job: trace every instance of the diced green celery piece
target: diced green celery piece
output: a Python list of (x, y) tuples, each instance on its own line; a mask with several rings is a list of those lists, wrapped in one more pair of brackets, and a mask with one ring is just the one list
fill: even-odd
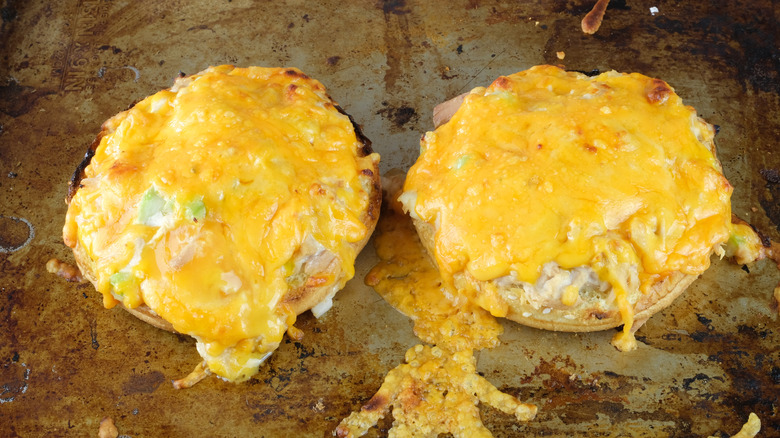
[(468, 155), (463, 155), (458, 158), (455, 163), (454, 167), (455, 171), (460, 169), (471, 159), (471, 155), (466, 154)]
[(128, 272), (124, 272), (120, 271), (115, 273), (110, 276), (109, 280), (111, 285), (116, 293), (123, 296), (123, 291), (126, 287), (128, 283), (133, 280), (132, 274)]
[(193, 220), (198, 221), (204, 219), (206, 215), (206, 209), (205, 205), (201, 199), (197, 199), (187, 204), (185, 211), (185, 215), (188, 220)]
[(732, 233), (730, 236), (730, 240), (729, 244), (732, 244), (738, 246), (743, 244), (747, 241), (746, 240), (745, 236), (742, 235), (737, 233)]
[(137, 223), (148, 225), (152, 225), (150, 221), (152, 217), (161, 212), (166, 203), (165, 199), (157, 192), (154, 186), (151, 186), (144, 194), (138, 206), (138, 212)]

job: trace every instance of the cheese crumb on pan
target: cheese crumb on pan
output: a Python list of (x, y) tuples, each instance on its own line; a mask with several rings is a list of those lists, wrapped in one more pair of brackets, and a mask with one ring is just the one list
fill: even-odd
[(104, 417), (100, 422), (98, 432), (98, 438), (118, 438), (119, 434), (118, 430), (114, 423), (113, 419), (109, 417)]

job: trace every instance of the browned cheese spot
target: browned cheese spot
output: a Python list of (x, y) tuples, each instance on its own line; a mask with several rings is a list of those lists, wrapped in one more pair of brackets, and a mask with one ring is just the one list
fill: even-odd
[(297, 85), (293, 84), (289, 84), (285, 89), (285, 97), (289, 100), (294, 100), (296, 96), (296, 91), (298, 87)]
[(500, 76), (493, 82), (492, 87), (496, 89), (509, 89), (511, 86), (511, 82), (508, 78), (504, 76)]
[(652, 79), (648, 87), (647, 95), (646, 96), (648, 101), (652, 104), (661, 104), (665, 103), (673, 92), (666, 82), (658, 79)]
[(384, 394), (377, 393), (360, 409), (363, 411), (372, 412), (381, 411), (385, 409), (388, 404), (388, 400)]

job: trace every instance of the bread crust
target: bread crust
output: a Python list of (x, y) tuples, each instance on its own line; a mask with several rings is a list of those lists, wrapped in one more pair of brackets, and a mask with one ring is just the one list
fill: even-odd
[[(317, 255), (303, 254), (299, 256), (330, 257), (325, 269), (318, 272), (307, 273), (311, 277), (318, 275), (327, 275), (336, 279), (323, 285), (312, 284), (306, 281), (297, 287), (290, 288), (283, 298), (281, 302), (297, 315), (309, 310), (335, 293), (334, 285), (341, 284), (346, 274), (340, 270), (340, 265), (335, 255), (327, 250)], [(354, 248), (356, 255), (366, 245), (377, 224), (382, 200), (381, 180), (377, 160), (372, 160), (371, 168), (360, 169), (361, 184), (369, 194), (368, 206), (359, 216), (367, 231), (363, 239), (349, 244)], [(68, 205), (81, 186), (81, 182), (85, 175), (85, 171), (102, 139), (113, 131), (109, 120), (103, 124), (95, 139), (88, 148), (83, 159), (75, 170), (70, 180), (66, 201)], [(145, 304), (132, 308), (126, 307), (120, 302), (121, 307), (139, 319), (158, 328), (172, 332), (177, 332), (171, 323), (161, 317)], [(72, 246), (75, 260), (84, 277), (97, 288), (97, 281), (92, 259), (77, 240)], [(371, 141), (365, 136), (354, 119), (339, 106), (328, 96), (335, 109), (348, 118), (361, 145), (357, 151), (357, 156), (363, 158), (373, 153)], [(179, 86), (188, 80), (189, 76), (180, 76), (174, 86)], [(312, 263), (317, 266), (322, 263)]]

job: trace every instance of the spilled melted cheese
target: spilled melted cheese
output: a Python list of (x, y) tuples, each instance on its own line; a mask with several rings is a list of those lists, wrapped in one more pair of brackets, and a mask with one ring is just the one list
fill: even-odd
[(380, 261), (365, 278), (366, 284), (372, 287), (392, 306), (413, 320), (415, 335), (425, 342), (453, 351), (493, 348), (499, 344), (498, 336), (502, 333), (502, 327), (485, 309), (475, 305), (455, 291), (454, 294), (445, 287), (438, 271), (427, 256), (408, 216), (386, 209), (382, 214), (374, 239), (374, 244)]
[(401, 199), (413, 216), (436, 227), (434, 256), (446, 284), (453, 286), (453, 276), (465, 272), (472, 281), (471, 298), (497, 316), (506, 316), (508, 306), (499, 295), (483, 285), (478, 294), (476, 284), (512, 274), (521, 281), (534, 284), (546, 262), (554, 262), (565, 269), (589, 265), (602, 281), (610, 284), (626, 330), (616, 341), (620, 349), (632, 349), (633, 302), (629, 300), (628, 268), (637, 267), (640, 292), (676, 271), (696, 276), (707, 269), (711, 253), (727, 241), (731, 228), (731, 189), (714, 154), (713, 129), (687, 107), (666, 83), (638, 74), (605, 73), (592, 78), (545, 65), (497, 79), (490, 87), (472, 90), (450, 121), (425, 135), (421, 143), (421, 155), (408, 174)]
[(502, 392), (477, 373), (474, 351), (498, 346), (502, 327), (492, 315), (457, 292), (452, 293), (444, 287), (438, 271), (428, 258), (409, 216), (385, 208), (378, 224), (373, 242), (380, 260), (364, 280), (393, 306), (413, 320), (415, 335), (423, 341), (434, 345), (417, 345), (407, 350), (404, 362), (389, 372), (379, 390), (361, 409), (342, 420), (336, 430), (338, 437), (361, 437), (392, 409), (394, 421), (389, 436), (436, 436), (449, 433), (456, 437), (492, 437), (490, 431), (482, 425), (478, 405), (484, 403), (505, 413), (513, 415), (520, 421), (530, 421), (538, 411), (535, 405), (523, 403), (513, 396)]
[(85, 172), (87, 176), (69, 206), (63, 238), (70, 247), (80, 244), (93, 262), (98, 290), (103, 294), (106, 308), (120, 302), (131, 309), (144, 303), (181, 333), (197, 338), (197, 348), (211, 372), (231, 381), (242, 381), (256, 373), (259, 365), (277, 346), (297, 315), (282, 301), (289, 288), (287, 279), (307, 235), (336, 256), (344, 276), (325, 280), (339, 283), (334, 291), (354, 275), (355, 248), (351, 244), (364, 238), (368, 230), (359, 217), (368, 207), (369, 195), (360, 181), (360, 170), (376, 168), (377, 154), (361, 158), (357, 152), (362, 146), (348, 117), (337, 111), (322, 85), (295, 69), (219, 66), (177, 81), (174, 87), (148, 97), (104, 124), (107, 131)]

